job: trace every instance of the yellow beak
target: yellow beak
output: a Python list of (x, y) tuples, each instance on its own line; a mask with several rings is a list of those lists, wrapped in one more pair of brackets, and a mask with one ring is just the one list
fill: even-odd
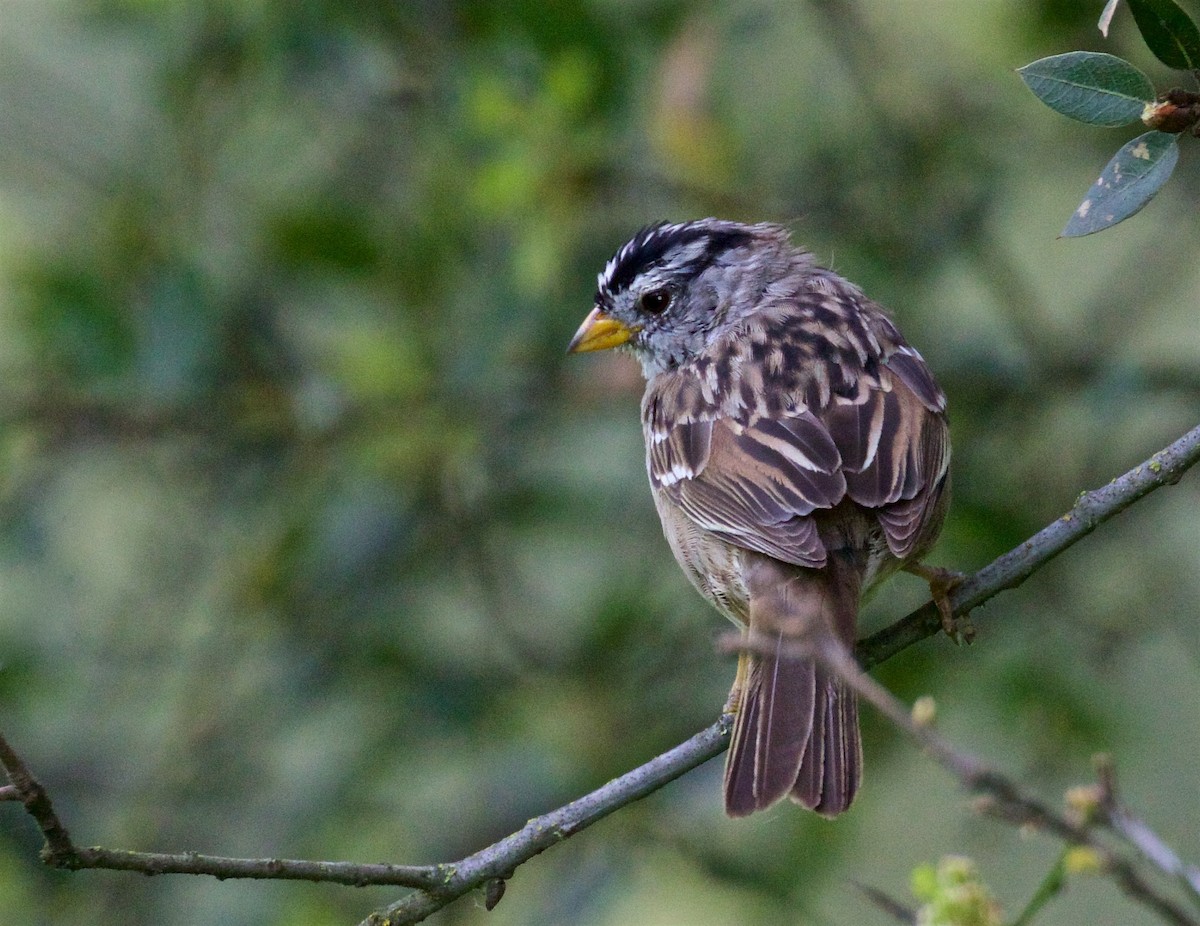
[(639, 329), (630, 327), (594, 308), (585, 319), (575, 334), (567, 348), (568, 353), (579, 353), (610, 349), (625, 343), (633, 337)]

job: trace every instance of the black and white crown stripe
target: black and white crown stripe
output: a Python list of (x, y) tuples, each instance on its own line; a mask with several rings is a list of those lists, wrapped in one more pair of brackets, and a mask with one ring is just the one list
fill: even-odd
[(669, 260), (670, 270), (676, 273), (694, 274), (703, 271), (719, 254), (753, 239), (753, 233), (746, 227), (735, 223), (707, 220), (675, 224), (662, 222), (646, 226), (616, 252), (597, 278), (596, 304), (605, 304), (615, 295), (627, 289), (639, 276), (648, 270)]

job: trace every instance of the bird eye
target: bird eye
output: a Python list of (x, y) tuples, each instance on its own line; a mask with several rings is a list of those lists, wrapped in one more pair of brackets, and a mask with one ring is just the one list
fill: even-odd
[(639, 300), (639, 308), (644, 312), (651, 314), (659, 314), (666, 310), (671, 301), (671, 291), (665, 288), (658, 288), (642, 294)]

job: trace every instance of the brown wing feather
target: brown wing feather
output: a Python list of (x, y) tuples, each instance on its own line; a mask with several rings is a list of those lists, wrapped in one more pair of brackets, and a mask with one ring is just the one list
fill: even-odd
[[(915, 372), (928, 373), (919, 357), (904, 356), (903, 372), (881, 368), (875, 388), (862, 389), (853, 401), (835, 398), (817, 412), (802, 408), (777, 419), (746, 414), (744, 420), (710, 411), (710, 417), (651, 428), (648, 462), (652, 484), (664, 491), (698, 525), (732, 543), (800, 566), (821, 567), (827, 557), (811, 516), (814, 511), (833, 508), (847, 497), (863, 507), (875, 509), (891, 550), (899, 559), (913, 555), (939, 498), (950, 458), (944, 413), (930, 406), (940, 394)], [(921, 395), (908, 384), (911, 379), (926, 391)]]
[(826, 557), (810, 515), (814, 510), (832, 507), (846, 494), (840, 455), (824, 424), (808, 411), (782, 419), (758, 418), (747, 424), (731, 418), (689, 422), (651, 433), (648, 461), (652, 484), (664, 491), (696, 524), (737, 545), (799, 565), (821, 566)]

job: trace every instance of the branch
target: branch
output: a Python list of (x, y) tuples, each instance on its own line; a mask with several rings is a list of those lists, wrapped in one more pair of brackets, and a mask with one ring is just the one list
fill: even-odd
[[(1020, 827), (1031, 827), (1049, 832), (1071, 845), (1085, 846), (1096, 853), (1102, 867), (1128, 896), (1149, 908), (1173, 926), (1200, 926), (1200, 922), (1149, 882), (1130, 861), (1113, 852), (1086, 822), (1077, 822), (1024, 792), (1015, 782), (971, 756), (956, 750), (946, 739), (926, 725), (916, 722), (910, 710), (884, 687), (862, 672), (855, 660), (837, 646), (827, 646), (807, 650), (822, 661), (861, 697), (919, 744), (924, 751), (955, 776), (966, 790), (985, 796), (975, 805), (978, 810)], [(1172, 875), (1179, 872), (1164, 868)]]
[(180, 853), (157, 853), (116, 850), (97, 847), (75, 847), (72, 856), (59, 862), (55, 867), (70, 870), (93, 869), (133, 871), (148, 875), (167, 874), (209, 875), (221, 880), (234, 878), (328, 882), (357, 887), (380, 885), (420, 888), (436, 884), (441, 880), (443, 866), (409, 866), (388, 864), (265, 858), (261, 859), (214, 856), (192, 852)]
[(1097, 758), (1097, 768), (1099, 780), (1097, 810), (1098, 821), (1135, 849), (1143, 858), (1169, 876), (1177, 879), (1194, 904), (1200, 905), (1200, 868), (1183, 862), (1178, 856), (1147, 823), (1135, 815), (1117, 797), (1115, 769), (1110, 756), (1104, 755)]
[[(415, 887), (414, 892), (364, 921), (363, 926), (399, 926), (419, 921), (472, 890), (486, 886), (493, 905), (501, 895), (504, 882), (520, 864), (616, 810), (652, 792), (727, 749), (731, 717), (727, 715), (682, 744), (574, 802), (530, 821), (519, 831), (458, 862), (433, 866), (395, 866), (279, 860), (232, 859), (191, 854), (167, 855), (76, 848), (54, 814), (47, 795), (1, 737), (0, 759), (18, 795), (47, 838), (46, 862), (62, 868), (114, 868), (152, 873), (176, 872), (231, 877), (301, 878), (351, 884), (395, 884)], [(1024, 543), (966, 579), (949, 596), (956, 616), (962, 616), (1003, 590), (1015, 586), (1095, 528), (1157, 488), (1174, 483), (1200, 458), (1199, 426), (1145, 462), (1101, 489), (1083, 493), (1068, 513)], [(1041, 805), (1010, 792), (1011, 786), (969, 757), (962, 757), (936, 738), (923, 744), (976, 789), (1011, 798), (1005, 806), (1023, 806), (1026, 822), (1035, 822), (1065, 838), (1074, 838), (1069, 823)], [(858, 644), (855, 657), (865, 670), (938, 631), (942, 622), (932, 601)], [(1177, 926), (1196, 926), (1190, 919), (1173, 918)], [(0, 799), (13, 799), (13, 792), (0, 788)], [(896, 716), (910, 720), (901, 706)]]
[(0, 790), (0, 797), (22, 801), (47, 840), (42, 856), (50, 866), (71, 871), (90, 868), (135, 871), (149, 875), (169, 873), (211, 875), (221, 879), (232, 878), (325, 881), (354, 886), (387, 885), (418, 888), (395, 905), (392, 923), (416, 922), (474, 888), (506, 879), (518, 865), (618, 809), (653, 792), (725, 750), (733, 716), (725, 715), (715, 724), (671, 750), (560, 809), (530, 820), (521, 830), (467, 858), (449, 865), (409, 866), (275, 859), (245, 859), (187, 853), (174, 854), (135, 852), (75, 846), (54, 811), (49, 795), (0, 733), (0, 761), (12, 784)]
[[(1015, 587), (1040, 567), (1100, 525), (1157, 488), (1174, 483), (1200, 459), (1200, 425), (1163, 450), (1103, 488), (1081, 494), (1072, 510), (1030, 539), (965, 580), (950, 595), (955, 616), (964, 615), (1006, 588)], [(454, 880), (435, 891), (418, 891), (368, 918), (359, 926), (400, 926), (421, 921), (429, 914), (492, 879), (510, 876), (514, 868), (548, 846), (541, 845), (529, 852), (525, 835), (592, 799), (623, 779), (618, 779), (596, 792), (529, 823), (523, 830), (456, 864)], [(857, 645), (856, 658), (865, 670), (940, 630), (941, 618), (932, 601)], [(630, 774), (636, 776), (657, 763), (681, 763), (679, 770), (662, 769), (662, 785), (725, 750), (730, 717), (726, 717), (691, 740)], [(972, 778), (987, 772), (970, 757), (962, 757), (944, 745), (939, 756), (948, 765), (962, 764), (958, 774)], [(1053, 829), (1053, 815), (1046, 809), (1044, 824)], [(700, 753), (689, 747), (702, 740), (708, 744)], [(1176, 924), (1194, 926), (1189, 920), (1175, 920)], [(618, 809), (624, 803), (615, 803), (607, 812)], [(906, 722), (909, 716), (900, 707), (900, 714)], [(590, 816), (584, 825), (595, 821)]]
[(209, 856), (196, 853), (167, 854), (112, 850), (99, 847), (76, 847), (56, 814), (49, 796), (5, 738), (0, 733), (0, 763), (12, 784), (0, 789), (0, 799), (20, 800), (41, 829), (46, 841), (41, 856), (48, 865), (65, 870), (98, 869), (136, 871), (148, 875), (176, 873), (232, 878), (326, 881), (357, 886), (372, 884), (420, 888), (438, 884), (444, 876), (440, 866), (408, 866), (274, 859), (249, 859)]
[[(966, 579), (951, 591), (950, 598), (955, 616), (965, 615), (1001, 591), (1018, 586), (1034, 572), (1107, 521), (1156, 489), (1177, 483), (1182, 475), (1200, 459), (1200, 430), (1198, 426), (1146, 461), (1101, 488), (1082, 493), (1068, 512), (1032, 537)], [(941, 628), (940, 616), (933, 602), (928, 602), (903, 618), (858, 643), (855, 654), (862, 669), (870, 669), (911, 645), (937, 633)]]
[(673, 749), (581, 798), (547, 814), (531, 819), (523, 828), (492, 845), (445, 868), (449, 874), (437, 889), (415, 891), (389, 907), (368, 917), (360, 926), (400, 926), (419, 922), (457, 898), (483, 885), (510, 877), (517, 866), (616, 810), (651, 793), (727, 749), (733, 715), (724, 715), (719, 721)]
[(42, 854), (43, 860), (56, 867), (60, 860), (71, 856), (73, 848), (68, 832), (56, 815), (48, 795), (6, 740), (0, 734), (0, 763), (4, 768), (11, 784), (5, 788), (5, 799), (20, 800), (29, 814), (35, 819), (45, 838), (45, 845)]

